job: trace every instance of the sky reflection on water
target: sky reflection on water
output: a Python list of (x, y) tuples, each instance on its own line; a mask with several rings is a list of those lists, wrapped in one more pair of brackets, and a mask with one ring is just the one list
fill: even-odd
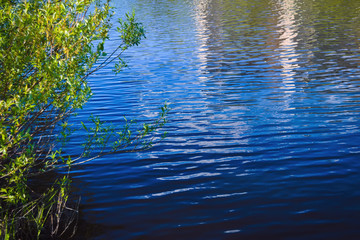
[[(90, 82), (95, 95), (75, 119), (85, 121), (89, 112), (120, 124), (123, 115), (143, 121), (154, 118), (156, 110), (166, 100), (171, 103), (170, 121), (166, 128), (170, 135), (162, 142), (147, 152), (108, 156), (75, 169), (73, 176), (75, 191), (82, 195), (81, 223), (78, 236), (88, 236), (84, 239), (357, 239), (360, 235), (359, 215), (360, 185), (360, 123), (360, 30), (360, 1), (262, 0), (248, 1), (244, 0), (144, 1), (117, 1), (113, 4), (122, 9), (118, 14), (134, 9), (147, 32), (147, 37), (139, 47), (129, 50), (126, 55), (130, 68), (115, 77), (109, 68), (91, 78)], [(83, 137), (81, 133), (74, 137), (71, 147), (76, 152), (76, 143)], [(99, 226), (103, 231), (91, 231), (83, 225)], [(115, 34), (107, 46), (110, 52), (116, 41)]]

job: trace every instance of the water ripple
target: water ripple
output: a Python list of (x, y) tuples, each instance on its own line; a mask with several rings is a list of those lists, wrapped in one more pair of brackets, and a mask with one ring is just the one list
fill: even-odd
[[(169, 136), (149, 151), (107, 156), (75, 169), (73, 176), (75, 190), (83, 195), (81, 221), (86, 221), (85, 225), (100, 224), (109, 228), (92, 239), (346, 239), (358, 239), (360, 235), (358, 219), (360, 215), (359, 198), (360, 160), (360, 47), (359, 29), (360, 1), (314, 1), (302, 0), (210, 1), (206, 0), (115, 1), (124, 10), (135, 9), (147, 32), (147, 37), (138, 48), (129, 49), (124, 56), (130, 67), (114, 77), (109, 67), (89, 79), (94, 96), (74, 120), (86, 121), (89, 112), (121, 126), (124, 115), (139, 122), (152, 120), (165, 100), (171, 103), (169, 122), (165, 128)], [(80, 132), (70, 142), (68, 151), (77, 153), (84, 133)], [(115, 36), (108, 45), (109, 51), (117, 45)], [(79, 232), (85, 236), (86, 230), (80, 228)]]

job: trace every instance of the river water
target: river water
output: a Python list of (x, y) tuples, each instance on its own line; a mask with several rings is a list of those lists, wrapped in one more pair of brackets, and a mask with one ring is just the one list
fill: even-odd
[[(118, 8), (115, 17), (123, 17), (125, 12), (135, 10), (138, 20), (143, 23), (147, 38), (137, 47), (131, 49), (123, 56), (130, 66), (116, 76), (109, 67), (100, 71), (89, 79), (94, 96), (72, 121), (77, 124), (86, 120), (91, 113), (120, 126), (123, 122), (123, 116), (140, 122), (155, 119), (159, 108), (166, 100), (170, 105), (169, 122), (165, 127), (169, 137), (146, 152), (109, 155), (74, 168), (72, 176), (74, 193), (82, 196), (77, 238), (86, 239), (360, 239), (360, 0), (163, 0), (114, 0), (113, 5)], [(111, 31), (111, 37), (106, 47), (110, 53), (117, 45), (119, 39), (115, 31)], [(85, 137), (80, 133), (74, 136), (73, 143)], [(74, 154), (82, 149), (72, 143), (71, 147)]]

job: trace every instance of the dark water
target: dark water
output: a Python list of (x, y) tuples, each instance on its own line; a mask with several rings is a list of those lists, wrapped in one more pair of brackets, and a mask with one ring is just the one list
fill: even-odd
[[(172, 108), (166, 129), (169, 133), (165, 140), (147, 152), (107, 156), (75, 168), (73, 176), (75, 192), (82, 195), (82, 202), (78, 237), (85, 239), (360, 239), (360, 1), (355, 0), (154, 0), (114, 0), (113, 4), (119, 8), (117, 16), (122, 17), (124, 12), (134, 9), (147, 32), (147, 39), (125, 54), (130, 67), (116, 77), (109, 68), (99, 72), (89, 80), (95, 95), (73, 121), (84, 120), (92, 113), (120, 125), (124, 115), (139, 122), (155, 118), (159, 108), (167, 99)], [(116, 46), (117, 36), (114, 31), (107, 47), (109, 51)], [(82, 139), (81, 134), (74, 137), (75, 142)], [(80, 150), (73, 146), (74, 153)]]

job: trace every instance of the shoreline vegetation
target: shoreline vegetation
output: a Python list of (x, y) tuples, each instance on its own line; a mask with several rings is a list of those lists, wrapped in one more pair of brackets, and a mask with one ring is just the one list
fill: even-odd
[[(105, 2), (96, 0), (14, 0), (12, 1), (0, 1), (0, 159), (0, 239), (19, 239), (68, 238), (75, 234), (79, 203), (70, 199), (69, 193), (70, 183), (69, 175), (72, 166), (90, 161), (104, 155), (150, 149), (153, 144), (165, 137), (166, 133), (162, 135), (156, 132), (165, 124), (169, 109), (166, 103), (161, 108), (159, 117), (152, 122), (139, 127), (135, 122), (124, 119), (124, 125), (120, 129), (102, 121), (97, 116), (90, 116), (92, 127), (82, 123), (82, 128), (87, 132), (82, 154), (75, 157), (65, 153), (61, 147), (75, 130), (68, 122), (69, 117), (83, 107), (92, 94), (87, 82), (88, 77), (100, 69), (114, 63), (114, 73), (119, 73), (126, 64), (120, 55), (130, 47), (137, 46), (145, 35), (142, 25), (136, 21), (134, 13), (126, 15), (126, 20), (120, 20), (117, 30), (120, 35), (120, 41), (117, 48), (112, 53), (105, 53), (104, 42), (109, 39), (109, 31), (113, 14), (109, 1)], [(59, 169), (66, 169), (65, 174), (54, 174), (41, 189), (35, 189), (31, 182), (40, 175), (48, 174)]]

